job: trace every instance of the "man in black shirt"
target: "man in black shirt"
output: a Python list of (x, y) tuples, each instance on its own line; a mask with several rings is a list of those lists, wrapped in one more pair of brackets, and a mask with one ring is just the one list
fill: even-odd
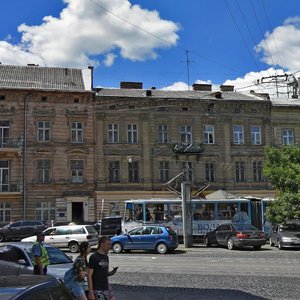
[(111, 242), (109, 238), (103, 235), (99, 240), (97, 251), (91, 255), (88, 265), (88, 283), (89, 293), (88, 300), (116, 300), (109, 286), (108, 276), (114, 275), (117, 271), (117, 267), (110, 271), (109, 270), (109, 262), (108, 253), (111, 247)]

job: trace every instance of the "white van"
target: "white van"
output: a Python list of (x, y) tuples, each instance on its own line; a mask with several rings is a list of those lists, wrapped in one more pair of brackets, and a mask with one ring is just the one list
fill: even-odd
[[(84, 241), (89, 242), (90, 246), (94, 246), (98, 244), (99, 237), (97, 231), (90, 225), (66, 225), (64, 226), (56, 226), (50, 227), (43, 231), (45, 235), (45, 240), (43, 241), (47, 244), (50, 244), (58, 248), (69, 248), (70, 252), (74, 253), (79, 251), (79, 244)], [(30, 236), (32, 237), (25, 238), (20, 241), (24, 242), (36, 242), (36, 236)]]

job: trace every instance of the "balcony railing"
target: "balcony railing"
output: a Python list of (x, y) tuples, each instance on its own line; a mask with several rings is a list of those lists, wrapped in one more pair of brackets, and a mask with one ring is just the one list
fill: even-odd
[(1, 193), (8, 192), (21, 192), (22, 188), (22, 186), (21, 182), (12, 182), (8, 183), (0, 183), (0, 193), (3, 192)]
[(173, 145), (173, 149), (172, 149), (175, 154), (198, 154), (202, 153), (204, 149), (203, 144), (197, 143), (193, 143), (187, 144), (189, 143), (176, 143)]
[(23, 143), (22, 138), (0, 138), (0, 149), (7, 148), (22, 148)]

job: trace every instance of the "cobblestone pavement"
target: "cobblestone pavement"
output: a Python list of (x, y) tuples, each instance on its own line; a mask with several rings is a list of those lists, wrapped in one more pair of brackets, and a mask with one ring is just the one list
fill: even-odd
[(221, 248), (215, 248), (209, 249), (201, 246), (186, 250), (181, 246), (174, 254), (166, 255), (159, 255), (140, 252), (126, 254), (110, 255), (111, 266), (120, 265), (119, 273), (109, 278), (118, 300), (137, 299), (145, 300), (214, 299), (281, 299), (300, 299), (300, 251), (282, 251), (265, 245), (262, 251), (243, 250), (231, 251)]

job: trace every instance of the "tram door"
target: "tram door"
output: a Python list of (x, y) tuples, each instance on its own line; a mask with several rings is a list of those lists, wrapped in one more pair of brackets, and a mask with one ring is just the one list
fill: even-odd
[(262, 230), (262, 224), (261, 219), (262, 221), (261, 208), (262, 202), (260, 201), (253, 201), (252, 199), (251, 204), (251, 221), (252, 225), (256, 227), (261, 230)]

